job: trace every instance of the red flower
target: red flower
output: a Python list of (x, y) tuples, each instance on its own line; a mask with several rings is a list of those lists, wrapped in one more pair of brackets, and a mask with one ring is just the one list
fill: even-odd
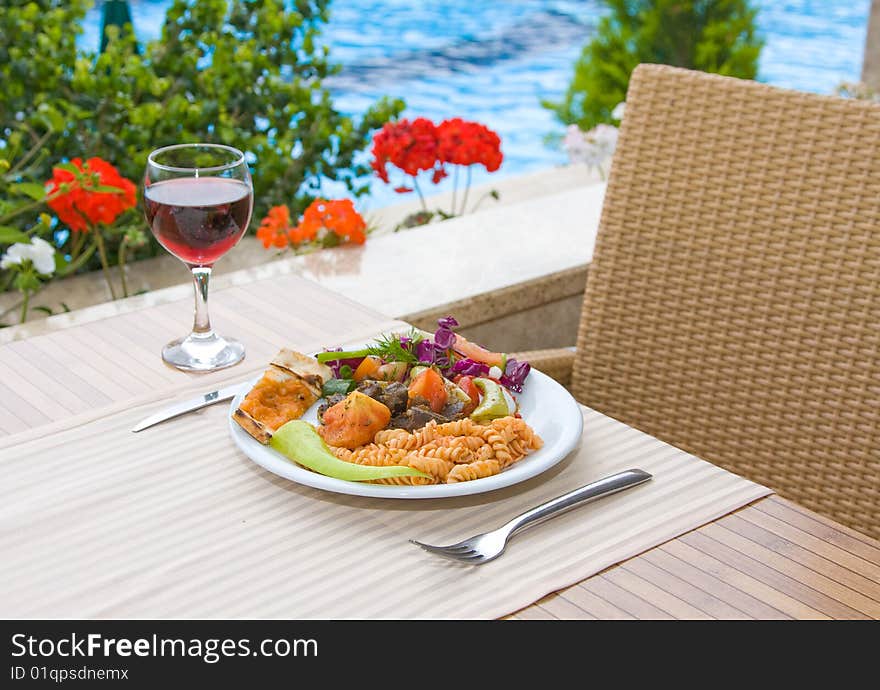
[(290, 214), (287, 205), (279, 205), (271, 208), (258, 229), (256, 235), (263, 245), (267, 249), (271, 246), (278, 248), (284, 248), (289, 245), (288, 234), (290, 230)]
[(288, 241), (295, 246), (313, 240), (317, 237), (318, 231), (322, 226), (313, 222), (304, 222), (305, 218), (298, 225), (289, 229), (288, 234)]
[[(387, 165), (390, 163), (414, 178), (420, 171), (432, 171), (432, 183), (437, 184), (448, 175), (446, 164), (468, 166), (481, 163), (490, 173), (498, 170), (503, 160), (498, 134), (484, 125), (456, 118), (446, 120), (436, 126), (426, 118), (417, 118), (411, 122), (405, 119), (395, 123), (386, 123), (381, 130), (374, 135), (372, 151), (373, 157), (371, 165), (379, 178), (389, 184)], [(400, 194), (410, 190), (408, 186), (399, 186), (394, 189)]]
[[(122, 177), (114, 166), (100, 158), (92, 157), (83, 165), (81, 159), (75, 158), (69, 162), (79, 170), (79, 174), (57, 167), (53, 169), (53, 178), (47, 182), (47, 195), (51, 197), (62, 189), (62, 185), (66, 185), (67, 191), (48, 201), (48, 205), (71, 230), (85, 232), (92, 225), (113, 223), (119, 215), (136, 204), (136, 189), (132, 182)], [(115, 187), (120, 192), (105, 192), (93, 191), (100, 186)]]
[(417, 118), (411, 122), (405, 119), (392, 123), (386, 123), (381, 130), (374, 135), (372, 151), (373, 159), (371, 165), (379, 177), (385, 182), (389, 182), (386, 166), (389, 162), (402, 170), (407, 174), (415, 176), (419, 171), (432, 169), (437, 159), (437, 137), (435, 124), (425, 118)]
[(449, 163), (467, 166), (482, 163), (489, 173), (498, 170), (504, 157), (500, 149), (500, 138), (497, 133), (480, 123), (465, 121), (460, 118), (453, 118), (442, 122), (437, 128), (437, 139), (438, 159), (441, 164)]
[(288, 232), (289, 240), (294, 244), (316, 239), (321, 231), (330, 232), (336, 235), (342, 243), (363, 244), (366, 240), (366, 222), (354, 207), (353, 202), (348, 199), (329, 201), (321, 199), (315, 199), (305, 211), (299, 224)]

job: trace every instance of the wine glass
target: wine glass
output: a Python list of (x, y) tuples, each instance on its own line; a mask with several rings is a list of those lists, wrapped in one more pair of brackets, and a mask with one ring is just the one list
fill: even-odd
[(174, 367), (189, 371), (211, 371), (234, 365), (243, 359), (246, 350), (240, 342), (217, 335), (211, 327), (208, 309), (209, 280), (214, 263), (239, 242), (246, 231), (253, 209), (253, 186), (243, 152), (228, 146), (202, 143), (167, 146), (153, 151), (148, 158), (144, 180), (144, 196), (145, 216), (152, 232), (160, 244), (189, 267), (192, 273), (195, 291), (195, 314), (192, 332), (186, 337), (168, 343), (162, 350), (163, 360)]

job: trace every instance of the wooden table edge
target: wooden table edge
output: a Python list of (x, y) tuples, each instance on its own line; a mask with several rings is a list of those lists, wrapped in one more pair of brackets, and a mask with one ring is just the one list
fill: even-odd
[(777, 495), (773, 494), (752, 502), (728, 514), (542, 598), (502, 619), (507, 620), (679, 619), (854, 619), (859, 618), (880, 619), (880, 542)]

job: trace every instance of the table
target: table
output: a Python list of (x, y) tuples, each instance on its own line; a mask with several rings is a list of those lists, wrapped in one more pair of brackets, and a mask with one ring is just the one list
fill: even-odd
[(708, 619), (880, 619), (880, 543), (842, 525), (776, 496), (770, 496), (545, 598), (509, 617), (513, 619)]
[[(540, 600), (508, 618), (880, 618), (880, 543), (773, 495), (756, 502)], [(259, 370), (282, 343), (309, 342), (316, 349), (330, 342), (353, 342), (379, 331), (404, 325), (300, 278), (287, 276), (223, 290), (212, 306), (218, 330), (234, 333), (248, 342), (248, 359), (239, 367), (207, 375), (186, 374), (165, 367), (157, 355), (162, 342), (184, 330), (192, 308), (189, 299), (162, 305), (0, 346), (0, 449), (11, 442), (72, 427), (156, 398), (156, 391), (202, 391)]]

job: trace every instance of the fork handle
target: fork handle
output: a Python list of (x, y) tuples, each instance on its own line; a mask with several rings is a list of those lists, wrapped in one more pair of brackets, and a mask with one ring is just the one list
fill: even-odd
[(551, 518), (599, 498), (624, 490), (649, 481), (653, 475), (639, 469), (631, 469), (599, 480), (552, 499), (514, 518), (504, 525), (508, 532), (508, 537), (524, 529), (541, 523)]

